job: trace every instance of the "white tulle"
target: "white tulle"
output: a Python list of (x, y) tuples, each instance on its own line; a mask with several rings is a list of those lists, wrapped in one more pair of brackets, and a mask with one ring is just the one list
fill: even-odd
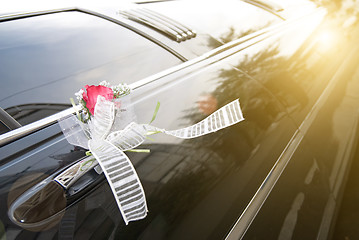
[(127, 98), (122, 102), (117, 102), (107, 101), (101, 96), (99, 96), (95, 109), (94, 117), (86, 124), (82, 123), (73, 115), (59, 121), (60, 126), (67, 140), (71, 144), (85, 148), (91, 151), (99, 163), (104, 172), (125, 222), (126, 223), (145, 218), (148, 210), (144, 191), (137, 174), (131, 162), (123, 152), (124, 151), (133, 149), (145, 142), (148, 132), (155, 132), (167, 134), (178, 138), (187, 139), (199, 137), (219, 130), (230, 126), (244, 120), (238, 99), (230, 103), (219, 109), (203, 120), (196, 124), (185, 128), (170, 131), (147, 124), (139, 124), (133, 121), (133, 112), (127, 107), (130, 106)]

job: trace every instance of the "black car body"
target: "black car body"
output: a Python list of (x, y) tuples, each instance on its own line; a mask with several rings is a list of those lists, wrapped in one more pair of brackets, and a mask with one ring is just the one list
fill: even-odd
[[(359, 85), (356, 69), (357, 48), (350, 44), (353, 40), (343, 34), (331, 46), (326, 34), (335, 33), (345, 30), (333, 27), (327, 19), (325, 10), (308, 1), (282, 1), (276, 4), (265, 1), (149, 1), (111, 7), (63, 7), (0, 15), (1, 134), (0, 139), (0, 239), (274, 239), (326, 239), (330, 237), (346, 176), (356, 147), (357, 132)], [(182, 140), (164, 135), (153, 136), (154, 140), (145, 143), (142, 147), (150, 149), (150, 153), (127, 153), (139, 176), (146, 194), (149, 212), (145, 219), (125, 224), (105, 178), (98, 168), (90, 170), (65, 191), (60, 187), (50, 188), (47, 184), (64, 171), (86, 157), (86, 149), (73, 146), (67, 142), (57, 122), (60, 118), (74, 113), (69, 100), (84, 85), (96, 84), (105, 79), (114, 84), (125, 82), (133, 88), (131, 98), (138, 123), (146, 123), (151, 120), (157, 101), (162, 104), (153, 125), (167, 129), (176, 129), (195, 124), (226, 104), (239, 98), (245, 120), (233, 126), (196, 139)], [(32, 202), (20, 202), (24, 195), (36, 196)]]

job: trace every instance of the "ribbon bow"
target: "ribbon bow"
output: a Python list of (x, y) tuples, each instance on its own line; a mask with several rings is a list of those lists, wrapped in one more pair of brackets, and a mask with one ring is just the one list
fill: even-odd
[(149, 124), (139, 124), (132, 122), (121, 130), (116, 130), (121, 123), (118, 119), (122, 113), (117, 111), (116, 103), (107, 100), (103, 97), (99, 95), (95, 107), (94, 114), (89, 123), (85, 124), (80, 121), (73, 115), (59, 121), (60, 126), (68, 142), (73, 145), (79, 146), (90, 150), (103, 170), (124, 220), (127, 226), (129, 221), (133, 221), (145, 218), (148, 211), (144, 190), (137, 174), (131, 162), (124, 152), (125, 151), (134, 149), (144, 142), (149, 132), (155, 132), (167, 134), (178, 138), (187, 139), (199, 137), (214, 132), (232, 125), (244, 120), (238, 99), (222, 107), (197, 124), (176, 130), (169, 131), (155, 127)]

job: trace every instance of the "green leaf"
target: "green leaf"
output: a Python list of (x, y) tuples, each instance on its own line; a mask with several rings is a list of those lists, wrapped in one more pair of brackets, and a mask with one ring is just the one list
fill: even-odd
[(151, 119), (150, 124), (154, 121), (157, 115), (158, 111), (160, 107), (160, 102), (157, 102), (157, 103), (154, 114), (153, 113), (152, 121)]
[(154, 135), (155, 134), (162, 133), (162, 131), (148, 131), (146, 134), (146, 136)]
[(125, 150), (128, 152), (145, 153), (149, 153), (150, 151), (150, 149), (129, 149), (131, 150)]

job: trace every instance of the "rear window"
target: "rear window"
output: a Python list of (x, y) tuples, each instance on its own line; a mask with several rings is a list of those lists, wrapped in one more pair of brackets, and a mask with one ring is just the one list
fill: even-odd
[(0, 96), (0, 107), (4, 109), (23, 125), (38, 120), (70, 106), (69, 98), (74, 97), (74, 93), (85, 85), (97, 84), (104, 80), (114, 84), (122, 82), (131, 83), (182, 62), (179, 59), (159, 46), (137, 34), (119, 25), (101, 18), (80, 12), (73, 11), (49, 14), (10, 21), (0, 22), (0, 77), (1, 81)]

